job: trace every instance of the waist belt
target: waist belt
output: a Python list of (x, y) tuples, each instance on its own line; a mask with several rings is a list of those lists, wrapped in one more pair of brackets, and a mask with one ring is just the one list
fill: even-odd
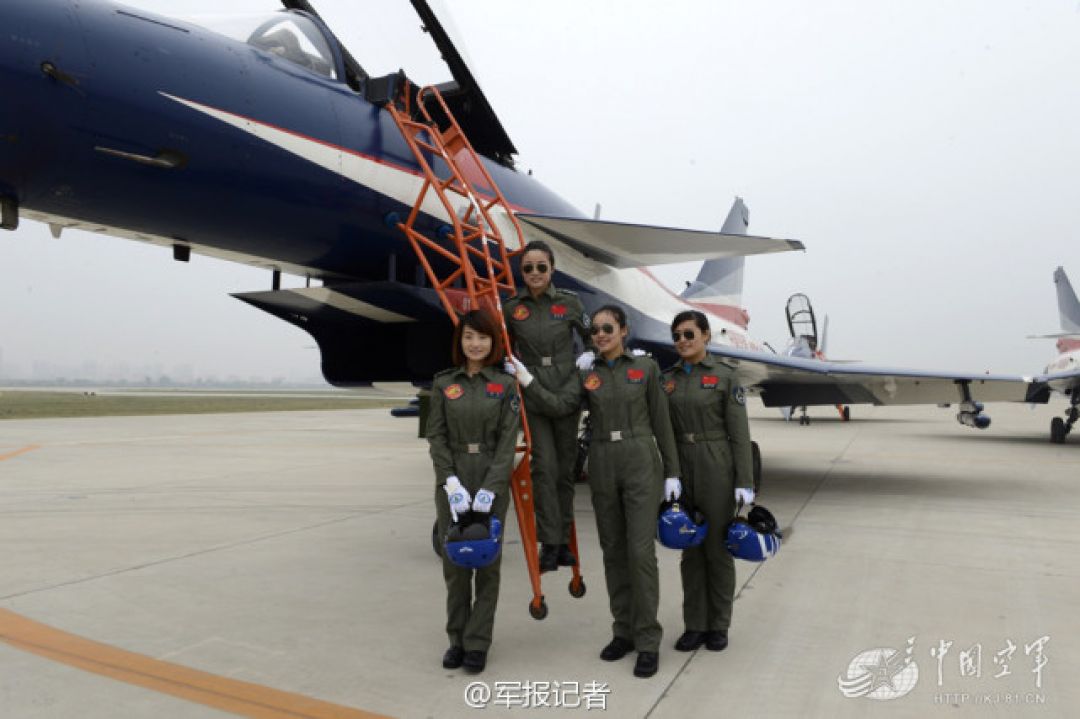
[(631, 438), (650, 438), (654, 435), (649, 431), (619, 430), (613, 430), (611, 431), (594, 431), (592, 435), (591, 441), (596, 442), (616, 442)]
[(714, 431), (705, 431), (707, 432), (686, 433), (682, 433), (675, 435), (679, 444), (693, 444), (699, 442), (707, 441), (728, 440), (729, 436), (726, 432)]
[(456, 450), (467, 452), (469, 454), (480, 454), (486, 452), (494, 452), (494, 447), (481, 443), (452, 443), (451, 447)]

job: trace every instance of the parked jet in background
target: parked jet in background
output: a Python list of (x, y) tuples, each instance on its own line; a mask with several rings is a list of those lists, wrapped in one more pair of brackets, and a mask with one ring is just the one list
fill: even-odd
[[(798, 293), (789, 297), (785, 310), (791, 338), (783, 354), (790, 357), (798, 357), (808, 359), (827, 360), (826, 354), (828, 323), (828, 316), (825, 315), (819, 341), (816, 317), (809, 299), (806, 294)], [(781, 411), (786, 420), (790, 421), (796, 410), (801, 409), (799, 420), (800, 425), (810, 425), (810, 419), (805, 405), (801, 407), (782, 408)], [(850, 421), (850, 407), (840, 404), (836, 406), (842, 421)]]
[(1035, 379), (1046, 384), (1050, 389), (1066, 396), (1070, 403), (1063, 417), (1053, 417), (1050, 428), (1050, 442), (1062, 444), (1080, 417), (1080, 303), (1063, 267), (1058, 266), (1053, 276), (1056, 289), (1061, 329), (1062, 333), (1038, 336), (1057, 340), (1058, 355), (1044, 370), (1045, 374)]

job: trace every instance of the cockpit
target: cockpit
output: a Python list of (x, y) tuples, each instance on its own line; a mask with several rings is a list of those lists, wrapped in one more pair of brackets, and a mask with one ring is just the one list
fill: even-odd
[(312, 20), (301, 14), (290, 12), (277, 12), (271, 14), (209, 18), (201, 20), (200, 24), (209, 29), (267, 52), (329, 79), (337, 79), (338, 75), (330, 45), (320, 29)]

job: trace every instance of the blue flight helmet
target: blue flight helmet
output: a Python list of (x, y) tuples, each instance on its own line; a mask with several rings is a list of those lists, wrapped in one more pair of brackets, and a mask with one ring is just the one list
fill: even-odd
[(454, 523), (448, 530), (444, 546), (444, 555), (453, 563), (464, 568), (479, 569), (488, 566), (498, 557), (501, 550), (501, 523), (497, 517), (491, 515), (490, 520), (485, 518), (467, 523)]
[(660, 507), (657, 525), (657, 538), (662, 545), (671, 549), (682, 550), (701, 545), (705, 538), (708, 528), (708, 523), (701, 511), (695, 511), (686, 504), (681, 504), (677, 501), (665, 501)]
[(780, 548), (781, 538), (774, 515), (762, 506), (754, 505), (746, 517), (736, 516), (728, 525), (725, 545), (729, 552), (736, 558), (754, 562), (761, 562), (775, 555)]

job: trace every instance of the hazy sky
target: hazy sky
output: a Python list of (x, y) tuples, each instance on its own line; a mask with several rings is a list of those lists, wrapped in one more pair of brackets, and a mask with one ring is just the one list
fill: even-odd
[[(1080, 225), (1080, 7), (1076, 0), (888, 2), (843, 1), (691, 2), (452, 0), (447, 3), (481, 85), (521, 153), (519, 165), (587, 213), (600, 202), (606, 219), (716, 230), (736, 194), (751, 208), (751, 233), (802, 239), (808, 252), (748, 259), (745, 298), (754, 335), (781, 347), (787, 337), (782, 305), (792, 292), (804, 291), (830, 320), (829, 355), (911, 367), (1034, 373), (1053, 355), (1052, 342), (1025, 340), (1025, 334), (1058, 331), (1052, 270), (1063, 264), (1080, 286), (1075, 234)], [(227, 296), (229, 292), (269, 289), (270, 274), (194, 255), (190, 264), (175, 263), (164, 249), (74, 232), (54, 241), (44, 226), (26, 221), (17, 233), (0, 233), (0, 372), (29, 367), (31, 360), (160, 363), (166, 370), (186, 363), (205, 373), (302, 377), (318, 374), (317, 350), (307, 334)], [(375, 75), (404, 68), (419, 82), (449, 77), (417, 35), (408, 2), (319, 0), (315, 4), (364, 67)], [(222, 4), (213, 0), (139, 0), (128, 4), (172, 15), (211, 14)], [(273, 10), (273, 0), (229, 2), (229, 12)], [(693, 278), (695, 268), (681, 267), (665, 274), (674, 283)], [(421, 54), (394, 46), (405, 36)]]

